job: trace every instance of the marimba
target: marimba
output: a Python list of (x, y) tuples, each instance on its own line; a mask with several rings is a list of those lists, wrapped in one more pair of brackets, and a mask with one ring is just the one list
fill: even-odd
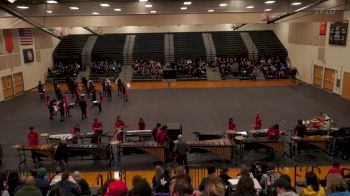
[(124, 141), (128, 142), (132, 142), (140, 141), (140, 138), (145, 141), (145, 140), (147, 141), (152, 140), (152, 131), (150, 130), (125, 130), (123, 131), (124, 137)]
[(47, 157), (51, 159), (53, 159), (54, 155), (55, 147), (57, 144), (38, 144), (40, 145), (30, 146), (20, 146), (18, 147), (19, 157), (19, 165), (20, 165), (26, 161), (26, 156), (25, 151), (31, 151), (31, 152), (36, 154), (39, 157)]
[[(76, 136), (78, 140), (79, 139), (81, 140), (81, 144), (84, 144), (84, 140), (88, 139), (90, 144), (91, 139), (95, 137), (96, 137), (96, 133), (92, 132), (88, 132), (90, 133), (81, 133)], [(109, 142), (111, 142), (109, 141), (113, 138), (113, 134), (109, 133), (103, 133), (101, 134), (100, 135), (101, 139), (106, 138), (107, 138)]]
[(109, 161), (109, 165), (111, 165), (111, 163), (114, 158), (111, 146), (108, 144), (69, 144), (67, 145), (69, 156), (70, 157), (75, 157), (80, 156), (81, 158), (77, 160), (107, 160)]
[(77, 143), (77, 138), (71, 134), (52, 134), (47, 137), (47, 143), (61, 143), (59, 142), (63, 139), (67, 141), (67, 144), (70, 144)]
[(126, 154), (131, 151), (134, 152), (138, 150), (144, 152), (153, 156), (157, 158), (161, 161), (164, 162), (166, 161), (165, 148), (165, 147), (158, 144), (157, 142), (153, 141), (145, 141), (141, 142), (126, 142), (121, 144), (120, 143), (119, 150), (123, 150), (123, 153)]
[(197, 149), (204, 150), (216, 154), (224, 160), (231, 160), (233, 155), (233, 147), (232, 143), (229, 139), (225, 138), (225, 139), (204, 140), (198, 141), (188, 141), (187, 143), (191, 150), (191, 152), (195, 151)]
[(282, 154), (285, 154), (285, 142), (280, 138), (259, 137), (248, 137), (243, 140), (244, 145), (249, 145), (254, 146), (259, 145), (267, 147)]
[(334, 143), (335, 141), (333, 136), (326, 136), (322, 135), (320, 136), (307, 136), (301, 137), (295, 136), (291, 137), (292, 144), (293, 148), (293, 154), (295, 154), (295, 147), (297, 144), (298, 143), (302, 143), (313, 146), (320, 149), (324, 152), (328, 154), (328, 155), (332, 155), (332, 153), (334, 149)]

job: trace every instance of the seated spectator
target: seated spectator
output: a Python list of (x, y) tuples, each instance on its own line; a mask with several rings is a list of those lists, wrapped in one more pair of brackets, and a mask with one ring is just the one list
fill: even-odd
[(237, 175), (237, 177), (244, 176), (242, 175), (250, 176), (249, 170), (247, 166), (243, 164), (240, 166), (240, 171)]
[(38, 168), (36, 173), (38, 174), (35, 177), (35, 186), (40, 189), (43, 195), (46, 195), (47, 193), (51, 188), (47, 178), (47, 172), (45, 168), (41, 167), (42, 168)]
[[(152, 190), (147, 181), (139, 176), (138, 175), (136, 180), (135, 181), (133, 177), (133, 189), (129, 192), (129, 196), (151, 196), (153, 195)], [(134, 177), (136, 177), (135, 175)]]
[(116, 180), (111, 180), (107, 182), (106, 183), (103, 193), (104, 196), (121, 196), (128, 192), (126, 191), (128, 190), (126, 184), (122, 181), (118, 179)]
[(229, 169), (227, 168), (229, 167), (223, 167), (220, 175), (219, 176), (226, 186), (229, 186), (229, 182), (228, 180), (232, 178), (227, 174)]
[(306, 184), (307, 186), (301, 191), (300, 196), (326, 196), (324, 188), (319, 184), (316, 174), (313, 172), (307, 172), (305, 177), (306, 179)]
[(260, 183), (264, 193), (266, 194), (270, 194), (272, 191), (272, 186), (277, 179), (279, 179), (279, 175), (275, 170), (274, 166), (271, 164), (268, 165), (268, 170), (265, 172), (264, 173), (261, 178)]
[(224, 184), (222, 180), (219, 177), (215, 176), (209, 176), (207, 180), (205, 185), (204, 194), (208, 196), (225, 196), (226, 189)]
[(242, 175), (239, 179), (235, 192), (230, 195), (233, 196), (256, 196), (256, 191), (254, 185), (253, 179), (249, 176), (245, 175)]
[(162, 186), (161, 181), (163, 178), (164, 174), (163, 170), (161, 166), (156, 166), (155, 169), (155, 175), (153, 177), (152, 182), (153, 186), (152, 187), (155, 192), (159, 192), (160, 187)]
[(0, 183), (0, 195), (3, 196), (10, 196), (10, 192), (9, 194), (8, 190), (6, 190), (4, 183)]
[(61, 180), (54, 185), (53, 190), (59, 190), (59, 192), (64, 192), (64, 195), (67, 196), (77, 196), (81, 195), (81, 193), (79, 185), (70, 181), (69, 178), (70, 176), (68, 172), (63, 172), (62, 175)]
[(193, 188), (190, 183), (189, 183), (184, 179), (173, 179), (170, 185), (170, 195), (173, 196), (192, 196), (194, 191)]
[(291, 185), (286, 179), (282, 178), (276, 180), (273, 186), (275, 187), (275, 191), (276, 191), (278, 196), (299, 196), (294, 192), (293, 191)]
[(191, 183), (191, 177), (187, 174), (186, 173), (185, 168), (182, 166), (178, 166), (175, 171), (176, 176), (174, 177), (177, 178), (181, 178), (187, 180), (190, 185)]
[(346, 182), (342, 176), (340, 174), (336, 173), (330, 173), (327, 177), (327, 184), (326, 189), (327, 195), (332, 196), (350, 196), (350, 194), (347, 190), (347, 186)]
[[(57, 182), (61, 181), (63, 172), (62, 168), (59, 167), (55, 169), (57, 170), (55, 171), (56, 175), (52, 177), (52, 179), (50, 181), (50, 186), (54, 186)], [(76, 184), (76, 181), (72, 178), (74, 177), (68, 176), (68, 180)]]
[(210, 177), (215, 178), (213, 177), (217, 177), (216, 172), (216, 171), (215, 167), (209, 166), (211, 167), (207, 167), (208, 175), (209, 176), (205, 177), (201, 180), (201, 182), (199, 186), (199, 190), (202, 191), (204, 190), (207, 182)]
[(41, 190), (36, 187), (35, 186), (35, 180), (33, 176), (29, 176), (26, 178), (25, 185), (23, 187), (18, 190), (15, 194), (15, 196), (42, 196)]
[(75, 171), (72, 176), (73, 178), (77, 183), (80, 187), (81, 193), (81, 195), (90, 195), (91, 192), (90, 189), (89, 185), (85, 179), (81, 177), (81, 175), (79, 171)]
[(328, 174), (334, 173), (341, 174), (339, 175), (343, 176), (343, 173), (341, 168), (340, 167), (339, 163), (336, 161), (334, 161), (332, 166), (333, 167), (328, 170)]
[[(25, 185), (23, 184), (25, 183), (20, 180), (18, 172), (10, 172), (7, 178), (7, 183), (8, 189), (7, 189), (10, 195), (14, 195), (15, 191), (16, 188), (20, 185)], [(0, 183), (0, 184), (4, 184), (5, 183)]]

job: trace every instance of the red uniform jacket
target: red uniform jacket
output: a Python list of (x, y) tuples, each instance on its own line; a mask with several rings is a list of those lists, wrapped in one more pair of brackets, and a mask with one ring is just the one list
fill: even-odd
[(236, 123), (235, 125), (234, 121), (229, 121), (228, 126), (228, 130), (236, 130)]
[(163, 145), (164, 145), (164, 143), (168, 138), (167, 131), (158, 130), (156, 137), (157, 139), (158, 144)]
[(28, 145), (30, 146), (34, 146), (39, 144), (39, 141), (38, 132), (34, 130), (35, 131), (30, 131), (28, 134)]
[(275, 129), (274, 127), (270, 127), (267, 132), (267, 135), (270, 137), (279, 137), (280, 133), (279, 129)]
[(139, 122), (141, 123), (138, 123), (138, 129), (141, 130), (145, 130), (146, 129), (146, 125), (143, 121), (143, 123)]
[(79, 129), (75, 127), (72, 129), (72, 135), (75, 136), (79, 133), (80, 133), (80, 129)]
[[(122, 120), (118, 120), (115, 122), (115, 126), (113, 126), (117, 129), (122, 127), (125, 126), (124, 122)], [(122, 141), (123, 139), (123, 133), (121, 132), (117, 134), (117, 139), (118, 141)]]
[(261, 129), (262, 124), (261, 120), (259, 116), (256, 116), (255, 122), (255, 126), (254, 129)]
[(97, 121), (93, 123), (92, 128), (95, 132), (99, 131), (103, 129), (103, 126), (101, 121)]

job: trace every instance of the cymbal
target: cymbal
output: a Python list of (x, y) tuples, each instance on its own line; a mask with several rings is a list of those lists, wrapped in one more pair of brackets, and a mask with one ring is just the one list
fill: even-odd
[(109, 144), (113, 145), (117, 145), (121, 142), (120, 141), (114, 140), (112, 142), (111, 140)]
[(21, 147), (23, 145), (17, 144), (16, 145), (12, 145), (11, 148), (13, 149), (17, 149)]
[(40, 135), (41, 137), (45, 137), (49, 136), (49, 133), (41, 133)]

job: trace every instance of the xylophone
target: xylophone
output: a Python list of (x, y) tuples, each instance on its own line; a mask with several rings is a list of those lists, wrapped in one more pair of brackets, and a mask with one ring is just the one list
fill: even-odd
[(71, 134), (51, 134), (53, 135), (48, 135), (47, 139), (47, 143), (61, 143), (59, 142), (63, 139), (66, 140), (68, 144), (77, 143), (77, 138)]
[(303, 136), (305, 137), (292, 136), (291, 138), (293, 149), (293, 154), (295, 154), (295, 147), (297, 144), (298, 143), (304, 143), (315, 147), (320, 149), (325, 152), (329, 155), (332, 155), (332, 151), (334, 150), (334, 143), (335, 141), (333, 136), (321, 135), (316, 135), (314, 136)]
[(159, 159), (160, 161), (165, 162), (166, 160), (165, 151), (165, 147), (158, 144), (157, 142), (153, 141), (144, 141), (142, 142), (126, 142), (122, 143), (119, 147), (122, 149), (124, 154), (127, 154), (128, 151), (132, 151), (134, 152), (138, 150), (145, 152)]
[(147, 141), (152, 140), (152, 131), (150, 130), (124, 130), (123, 132), (124, 136), (124, 140), (127, 142), (131, 142), (132, 141), (137, 142), (135, 141), (140, 141), (140, 138), (142, 138), (142, 140), (146, 140)]
[(232, 158), (233, 148), (232, 142), (228, 139), (226, 138), (224, 139), (205, 140), (197, 141), (188, 141), (187, 143), (191, 150), (191, 152), (196, 151), (196, 149), (203, 150), (216, 154), (222, 158), (224, 160), (229, 160), (229, 162)]
[(20, 165), (26, 161), (26, 156), (25, 152), (27, 151), (31, 151), (32, 153), (36, 153), (38, 156), (43, 157), (47, 157), (51, 159), (53, 159), (54, 155), (55, 147), (57, 144), (38, 144), (40, 145), (30, 146), (24, 146), (20, 145), (18, 148)]
[[(69, 157), (75, 157), (79, 156), (82, 158), (78, 160), (109, 160), (109, 164), (110, 166), (113, 159), (114, 159), (111, 147), (109, 144), (67, 144), (68, 151), (69, 155)], [(86, 158), (92, 156), (94, 158)]]

